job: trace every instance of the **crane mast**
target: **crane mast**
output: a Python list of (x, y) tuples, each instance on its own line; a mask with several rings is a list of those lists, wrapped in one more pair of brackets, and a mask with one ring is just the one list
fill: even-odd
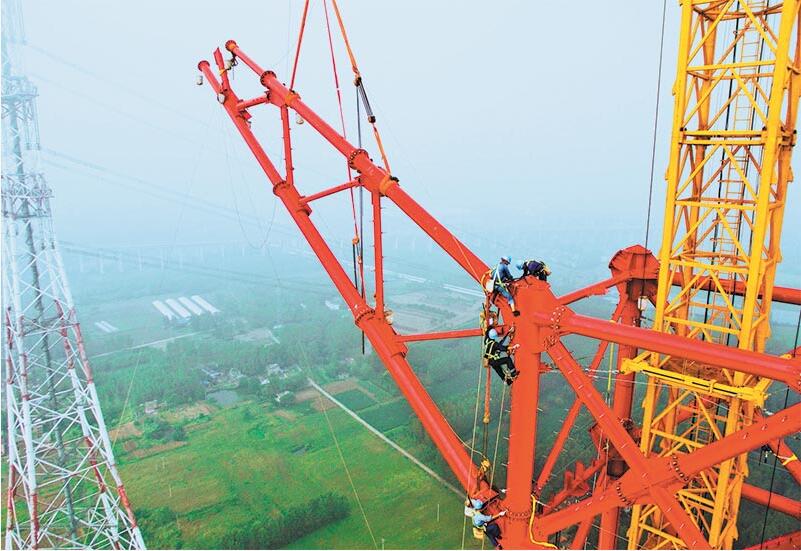
[[(681, 6), (677, 75), (673, 90), (675, 102), (667, 180), (667, 189), (654, 330), (762, 353), (770, 333), (770, 312), (776, 269), (781, 259), (780, 242), (787, 187), (792, 178), (790, 159), (796, 136), (795, 130), (799, 95), (799, 2), (791, 1), (775, 4), (761, 0), (684, 1)], [(752, 424), (755, 413), (764, 405), (769, 379), (647, 351), (626, 365), (627, 370), (645, 372), (648, 384), (644, 403), (641, 448), (646, 454), (670, 457), (679, 453), (689, 453)], [(681, 504), (714, 548), (730, 548), (737, 537), (737, 520), (743, 482), (748, 475), (747, 454), (741, 454), (702, 472), (678, 492)], [(651, 505), (636, 505), (629, 534), (630, 548), (658, 548), (684, 545), (659, 510)]]

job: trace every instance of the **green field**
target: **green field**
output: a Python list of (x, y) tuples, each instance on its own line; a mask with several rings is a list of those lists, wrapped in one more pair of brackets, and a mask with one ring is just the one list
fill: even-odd
[[(284, 417), (258, 403), (245, 403), (236, 407), (217, 411), (206, 422), (187, 426), (188, 442), (184, 445), (140, 459), (122, 455), (121, 470), (131, 499), (138, 509), (152, 510), (167, 506), (175, 515), (174, 525), (161, 526), (156, 534), (144, 534), (150, 547), (208, 547), (210, 541), (219, 541), (232, 526), (245, 526), (264, 516), (278, 516), (292, 506), (301, 506), (317, 496), (331, 492), (347, 498), (351, 505), (350, 516), (304, 536), (292, 543), (292, 548), (374, 548), (383, 544), (387, 548), (461, 548), (463, 517), (460, 499), (424, 473), (340, 410), (328, 410), (329, 418), (376, 542), (371, 537), (323, 413), (300, 414), (296, 409)], [(466, 544), (473, 545), (468, 532)], [(437, 522), (438, 504), (441, 516)]]

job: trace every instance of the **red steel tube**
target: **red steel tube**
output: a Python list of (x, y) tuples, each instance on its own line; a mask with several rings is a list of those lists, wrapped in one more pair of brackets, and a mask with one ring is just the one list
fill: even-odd
[(594, 295), (605, 295), (608, 289), (631, 278), (631, 274), (627, 273), (622, 273), (618, 275), (590, 285), (567, 294), (557, 298), (561, 304), (566, 305)]
[[(536, 483), (536, 491), (541, 492), (545, 487), (549, 480), (557, 460), (562, 451), (581, 409), (582, 403), (577, 397), (571, 406), (551, 448)], [(608, 347), (609, 342), (601, 342), (591, 363), (589, 369), (590, 374), (594, 373), (601, 361)]]
[(308, 196), (302, 196), (300, 200), (301, 204), (307, 204), (311, 202), (337, 193), (357, 186), (359, 185), (359, 181), (353, 180), (339, 185)]
[(752, 546), (745, 549), (764, 550), (778, 550), (801, 549), (801, 531), (795, 531)]
[[(560, 326), (563, 331), (614, 342), (713, 365), (783, 382), (796, 390), (801, 390), (801, 366), (790, 360), (762, 353), (739, 349), (637, 327), (629, 327), (573, 313), (563, 316)], [(536, 323), (547, 325), (552, 323), (549, 316), (537, 313), (532, 316)]]
[[(801, 289), (775, 286), (774, 285), (771, 298), (772, 302), (778, 302), (795, 305), (801, 305)], [(742, 296), (745, 292), (745, 285), (740, 280), (730, 280), (724, 279), (720, 281), (722, 287), (728, 292), (733, 294)], [(683, 286), (683, 274), (675, 272), (672, 281), (673, 286)], [(701, 289), (708, 290), (716, 290), (717, 287), (715, 282), (710, 279), (700, 286)]]
[(505, 520), (504, 532), (515, 542), (526, 541), (530, 516), (533, 514), (531, 497), (536, 445), (536, 436), (541, 360), (541, 355), (525, 350), (521, 343), (521, 348), (515, 355), (515, 362), (519, 375), (511, 387), (511, 397), (508, 458), (506, 484), (507, 493), (502, 505), (509, 511)]
[[(552, 473), (553, 468), (569, 436), (569, 434), (581, 409), (581, 401), (576, 397), (567, 415), (551, 448), (538, 478), (536, 486), (536, 492), (541, 492), (545, 487)], [(591, 362), (588, 369), (588, 375), (593, 376), (600, 364), (605, 354), (609, 344), (608, 341), (601, 341)], [(619, 302), (614, 312), (611, 317), (611, 321), (617, 322), (624, 308), (624, 302)]]
[(593, 496), (559, 511), (540, 518), (536, 528), (537, 534), (543, 538), (565, 528), (602, 513), (612, 507), (627, 506), (627, 502), (632, 503), (647, 495), (651, 484), (674, 488), (680, 487), (682, 483), (678, 473), (690, 478), (703, 470), (777, 439), (801, 430), (801, 404), (796, 404), (751, 425), (711, 443), (691, 453), (677, 456), (675, 467), (671, 465), (671, 459), (662, 457), (652, 457), (647, 460), (647, 467), (651, 480), (647, 480), (638, 472), (632, 469), (622, 476), (615, 485), (600, 492), (596, 492)]
[[(396, 341), (394, 332), (384, 319), (376, 317), (359, 293), (338, 261), (310, 219), (308, 207), (300, 204), (300, 196), (295, 187), (282, 178), (256, 139), (247, 123), (236, 108), (238, 100), (232, 92), (228, 91), (223, 106), (272, 184), (274, 191), (282, 202), (319, 259), (327, 273), (353, 314), (357, 324), (364, 332), (443, 457), (462, 485), (469, 490), (474, 490), (478, 471), (460, 441), (418, 379), (405, 359), (405, 348)], [(215, 91), (219, 93), (220, 87), (207, 62), (202, 62), (199, 66)], [(289, 123), (287, 109), (283, 108), (281, 112), (285, 149), (289, 149)]]
[(269, 100), (268, 96), (266, 94), (247, 100), (240, 101), (237, 105), (237, 110), (241, 111), (260, 104), (267, 103)]
[[(782, 439), (771, 441), (767, 444), (796, 482), (801, 486), (801, 462), (793, 451)], [(765, 417), (758, 411), (754, 413), (754, 421), (761, 421)]]
[(374, 251), (375, 279), (375, 297), (376, 313), (379, 317), (384, 318), (384, 286), (383, 263), (383, 238), (381, 208), (381, 195), (377, 192), (372, 192), (373, 224)]
[(743, 484), (741, 495), (745, 498), (752, 502), (772, 509), (793, 517), (797, 519), (801, 519), (801, 502), (764, 489), (750, 484)]
[[(620, 369), (624, 361), (636, 357), (638, 348), (621, 344), (619, 346), (616, 363), (618, 372), (615, 376), (615, 381), (612, 408), (614, 414), (620, 419), (630, 419), (632, 414), (632, 408), (634, 392), (635, 373), (622, 374)], [(599, 535), (599, 549), (615, 549), (617, 545), (617, 535), (620, 513), (620, 509), (615, 507), (602, 514)], [(620, 298), (624, 306), (620, 322), (624, 326), (639, 326), (640, 312), (636, 300), (631, 300), (628, 294)], [(604, 484), (614, 483), (615, 479), (607, 477)]]
[(336, 149), (349, 160), (351, 164), (362, 176), (362, 184), (371, 191), (378, 191), (392, 201), (478, 282), (488, 269), (487, 265), (397, 185), (382, 168), (374, 164), (366, 153), (351, 144), (304, 103), (299, 96), (285, 87), (272, 72), (266, 72), (254, 62), (232, 41), (227, 41), (226, 48), (233, 53), (260, 76), (263, 85), (268, 89), (271, 102), (277, 105), (286, 105), (297, 112), (308, 124), (314, 128)]
[(579, 524), (572, 543), (569, 549), (585, 549), (586, 541), (592, 526), (593, 517), (582, 520)]
[(235, 41), (233, 40), (228, 40), (225, 45), (225, 47), (228, 51), (232, 53), (242, 61), (255, 72), (257, 76), (261, 76), (265, 71), (257, 64), (252, 59), (239, 49)]
[(401, 342), (426, 341), (448, 339), (474, 337), (482, 336), (481, 329), (478, 328), (474, 329), (469, 329), (449, 331), (418, 334), (399, 335), (395, 338)]
[(558, 340), (549, 350), (549, 354), (570, 385), (596, 420), (604, 433), (630, 467), (630, 471), (636, 473), (642, 484), (648, 487), (648, 492), (681, 538), (691, 548), (709, 549), (709, 544), (698, 528), (687, 515), (674, 496), (654, 483), (652, 474), (649, 470), (647, 460), (621, 424), (619, 419), (611, 412), (601, 396), (562, 343)]

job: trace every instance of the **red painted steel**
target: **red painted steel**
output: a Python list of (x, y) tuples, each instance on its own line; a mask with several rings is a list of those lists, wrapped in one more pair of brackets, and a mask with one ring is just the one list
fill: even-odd
[(417, 334), (398, 335), (396, 339), (402, 342), (424, 341), (474, 337), (478, 337), (482, 335), (481, 329), (466, 329), (464, 330), (458, 330)]
[(801, 530), (783, 535), (753, 546), (746, 548), (747, 549), (772, 550), (790, 550), (801, 549)]
[[(504, 548), (540, 548), (546, 545), (548, 536), (573, 525), (580, 526), (573, 543), (584, 543), (596, 517), (601, 516), (603, 544), (613, 545), (618, 510), (636, 503), (656, 503), (688, 547), (701, 548), (709, 545), (673, 495), (689, 476), (744, 452), (772, 442), (801, 429), (801, 405), (792, 406), (694, 452), (672, 458), (645, 457), (624, 422), (632, 415), (632, 375), (618, 375), (611, 408), (594, 387), (593, 381), (560, 340), (570, 333), (601, 340), (589, 371), (597, 369), (610, 342), (620, 344), (619, 361), (644, 349), (770, 378), (798, 389), (801, 385), (801, 363), (765, 354), (745, 351), (639, 328), (637, 302), (642, 297), (653, 300), (657, 264), (651, 253), (641, 246), (633, 246), (618, 252), (609, 264), (613, 277), (557, 298), (547, 283), (528, 277), (510, 285), (521, 315), (514, 318), (503, 298), (495, 301), (507, 326), (515, 329), (512, 343), (520, 346), (514, 357), (520, 374), (511, 389), (509, 448), (505, 496), (489, 505), (490, 512), (509, 511), (499, 522)], [(352, 145), (302, 101), (296, 91), (287, 89), (271, 71), (265, 71), (232, 41), (225, 48), (258, 76), (266, 94), (250, 100), (240, 100), (231, 88), (220, 50), (214, 52), (217, 72), (204, 60), (198, 66), (274, 188), (275, 192), (313, 250), (354, 317), (455, 476), (469, 494), (494, 494), (458, 438), (406, 361), (406, 342), (480, 336), (480, 330), (472, 329), (413, 335), (398, 335), (384, 315), (383, 264), (381, 245), (381, 199), (388, 198), (478, 283), (488, 271), (488, 266), (401, 189), (397, 179), (372, 161), (367, 152)], [(311, 201), (360, 185), (371, 194), (374, 217), (376, 280), (375, 307), (363, 298), (312, 222)], [(292, 109), (344, 156), (358, 176), (351, 182), (303, 197), (295, 187), (289, 116)], [(532, 511), (532, 496), (540, 498), (581, 406), (586, 406), (597, 424), (592, 433), (599, 448), (608, 445), (627, 467), (621, 472), (609, 474), (609, 463), (602, 457), (586, 468), (578, 462), (543, 513)], [(543, 354), (549, 355), (576, 394), (576, 401), (534, 485), (540, 373), (544, 371)], [(250, 128), (251, 108), (263, 105), (277, 106), (282, 121), (285, 170), (283, 177), (260, 145)], [(577, 314), (564, 305), (589, 296), (604, 293), (615, 285), (622, 298), (611, 322)], [(586, 481), (599, 472), (599, 481), (592, 496), (558, 509), (563, 500), (585, 487)], [(743, 491), (755, 499), (764, 499), (763, 490), (749, 488)], [(777, 508), (793, 505), (779, 498)]]
[(617, 285), (630, 279), (631, 273), (622, 273), (602, 281), (585, 287), (559, 297), (558, 299), (560, 303), (565, 305), (570, 304), (591, 296), (605, 295), (609, 289)]
[(743, 484), (741, 496), (760, 505), (765, 506), (793, 517), (797, 519), (801, 519), (801, 502), (767, 490), (748, 484)]
[(300, 200), (301, 204), (307, 204), (311, 202), (337, 193), (357, 186), (360, 184), (356, 181), (350, 181), (345, 183), (308, 196), (302, 196)]
[[(772, 291), (771, 298), (773, 302), (795, 305), (801, 305), (801, 289), (797, 289), (788, 287), (774, 286)], [(720, 281), (720, 285), (726, 292), (740, 296), (744, 295), (745, 289), (743, 282), (738, 280), (734, 281), (724, 279)], [(701, 285), (694, 286), (699, 289), (710, 290), (716, 290), (716, 282), (710, 279)], [(675, 272), (673, 278), (673, 286), (683, 286), (683, 275), (679, 272)]]
[[(254, 136), (246, 119), (237, 108), (239, 101), (231, 89), (224, 90), (207, 62), (201, 62), (198, 66), (217, 94), (224, 94), (223, 106), (272, 184), (274, 192), (286, 207), (294, 221), (318, 257), (351, 311), (358, 326), (364, 332), (426, 430), (461, 484), (474, 491), (478, 471), (462, 444), (415, 375), (405, 358), (406, 349), (402, 343), (398, 343), (391, 327), (384, 319), (376, 317), (375, 313), (363, 299), (310, 219), (310, 208), (300, 203), (300, 195), (293, 184), (292, 172), (288, 171), (286, 180), (281, 176)], [(289, 152), (289, 124), (286, 106), (281, 105), (281, 115), (284, 132), (285, 152)], [(286, 161), (291, 167), (291, 157)]]
[(684, 479), (721, 462), (768, 443), (770, 440), (783, 437), (801, 430), (801, 403), (776, 413), (755, 424), (740, 430), (705, 446), (694, 452), (673, 458), (655, 457), (647, 459), (646, 468), (651, 476), (646, 478), (639, 469), (630, 469), (614, 486), (559, 511), (544, 516), (536, 526), (538, 536), (544, 537), (581, 521), (586, 518), (591, 518), (613, 507), (628, 506), (644, 497), (649, 492), (650, 484), (675, 489), (682, 486)]
[[(742, 350), (713, 343), (684, 338), (673, 334), (661, 333), (642, 328), (610, 324), (605, 321), (578, 314), (572, 313), (563, 315), (560, 325), (561, 331), (637, 347), (673, 356), (746, 373), (783, 382), (796, 391), (801, 390), (801, 370), (797, 362), (763, 353)], [(536, 313), (533, 317), (535, 322), (546, 326), (552, 324), (548, 313)]]

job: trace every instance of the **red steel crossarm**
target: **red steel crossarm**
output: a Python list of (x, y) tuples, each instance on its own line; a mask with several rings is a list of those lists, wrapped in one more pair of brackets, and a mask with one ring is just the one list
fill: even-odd
[(300, 200), (301, 204), (307, 204), (311, 202), (337, 193), (357, 186), (360, 184), (357, 180), (352, 180), (350, 181), (308, 196), (303, 196)]
[(561, 296), (557, 300), (564, 305), (570, 304), (591, 296), (600, 295), (605, 295), (608, 289), (632, 278), (630, 273), (621, 273), (612, 277)]
[(647, 468), (651, 476), (647, 481), (637, 472), (630, 470), (620, 478), (616, 484), (562, 510), (540, 517), (535, 524), (536, 535), (541, 539), (562, 529), (598, 515), (613, 507), (629, 506), (639, 501), (650, 492), (649, 483), (678, 490), (686, 481), (698, 473), (726, 460), (768, 443), (773, 440), (801, 430), (801, 404), (796, 404), (709, 444), (691, 453), (672, 457), (654, 457), (647, 459)]
[(261, 94), (263, 95), (247, 100), (241, 100), (237, 105), (237, 110), (241, 111), (257, 105), (263, 104), (268, 102), (268, 98), (266, 94)]
[(742, 496), (752, 502), (772, 509), (793, 517), (797, 519), (801, 519), (801, 502), (750, 484), (743, 484), (742, 489)]
[(391, 200), (469, 274), (475, 281), (480, 282), (481, 278), (488, 270), (488, 266), (404, 191), (399, 186), (397, 180), (371, 160), (367, 152), (351, 144), (302, 101), (297, 93), (288, 89), (278, 80), (273, 72), (264, 70), (242, 51), (234, 41), (230, 40), (225, 44), (227, 49), (249, 67), (260, 77), (261, 83), (268, 91), (270, 102), (278, 106), (286, 105), (299, 115), (337, 150), (349, 160), (351, 167), (361, 174), (362, 185), (371, 192), (377, 191)]
[(591, 380), (584, 373), (562, 342), (557, 340), (547, 351), (577, 395), (593, 416), (604, 433), (629, 466), (632, 472), (637, 473), (643, 484), (649, 487), (649, 493), (662, 512), (670, 521), (674, 529), (689, 548), (709, 549), (709, 544), (698, 528), (687, 515), (674, 496), (661, 487), (655, 486), (648, 468), (648, 461), (631, 437), (594, 387)]
[(482, 335), (482, 331), (479, 327), (474, 329), (469, 329), (448, 331), (417, 334), (399, 335), (397, 336), (397, 340), (401, 342), (428, 341), (460, 338), (477, 337)]
[[(377, 316), (362, 297), (310, 218), (311, 209), (300, 201), (301, 197), (293, 183), (292, 170), (288, 170), (286, 180), (281, 176), (255, 137), (247, 121), (249, 114), (238, 109), (239, 100), (232, 90), (222, 88), (207, 61), (202, 61), (198, 66), (215, 92), (224, 96), (222, 105), (272, 184), (274, 192), (283, 204), (318, 258), (353, 315), (357, 326), (364, 332), (448, 465), (459, 481), (469, 491), (477, 490), (478, 470), (472, 462), (461, 441), (447, 422), (405, 359), (406, 346), (397, 341), (395, 332), (383, 317)], [(287, 105), (279, 105), (284, 135), (285, 152), (290, 151), (289, 120)], [(253, 63), (239, 56), (247, 65)], [(287, 158), (287, 165), (291, 167), (291, 160)]]
[[(714, 343), (685, 338), (675, 335), (638, 327), (620, 325), (567, 311), (561, 318), (560, 327), (562, 331), (614, 342), (660, 353), (717, 366), (783, 382), (796, 391), (801, 390), (801, 365), (789, 359), (758, 352), (738, 349)], [(552, 323), (548, 314), (534, 313), (530, 316), (537, 324), (548, 325)]]

